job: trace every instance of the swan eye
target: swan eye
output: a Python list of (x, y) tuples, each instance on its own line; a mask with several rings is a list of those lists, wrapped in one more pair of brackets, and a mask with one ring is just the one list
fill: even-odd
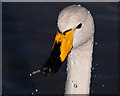
[(82, 24), (81, 22), (76, 28), (78, 29), (81, 28)]

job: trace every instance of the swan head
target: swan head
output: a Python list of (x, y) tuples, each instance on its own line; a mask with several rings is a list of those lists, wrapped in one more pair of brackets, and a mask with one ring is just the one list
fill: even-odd
[(93, 20), (91, 15), (89, 11), (80, 5), (72, 5), (63, 9), (59, 14), (57, 22), (57, 33), (55, 37), (54, 43), (52, 49), (52, 50), (47, 60), (43, 66), (41, 70), (42, 74), (45, 75), (51, 75), (57, 72), (65, 59), (69, 53), (70, 53), (72, 49), (77, 48), (77, 47), (82, 45), (90, 39), (93, 35), (94, 29)]
[(70, 30), (74, 31), (73, 38), (73, 44), (72, 42), (73, 49), (83, 44), (84, 43), (93, 36), (94, 30), (94, 26), (93, 19), (90, 13), (90, 11), (89, 11), (85, 8), (80, 5), (73, 5), (69, 6), (65, 8), (59, 13), (57, 25), (59, 29), (62, 33), (66, 32), (66, 30), (72, 29)]

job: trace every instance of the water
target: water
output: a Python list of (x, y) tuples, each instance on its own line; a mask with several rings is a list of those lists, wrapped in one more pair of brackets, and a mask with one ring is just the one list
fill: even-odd
[[(58, 73), (57, 73), (51, 77), (42, 76), (38, 71), (37, 75), (35, 70), (39, 70), (39, 69), (46, 60), (51, 50), (55, 34), (57, 29), (56, 25), (58, 13), (59, 13), (61, 9), (65, 7), (75, 3), (3, 3), (3, 31), (2, 35), (3, 39), (3, 76), (3, 83), (2, 90), (3, 94), (46, 94), (50, 94), (54, 93), (59, 94), (64, 94), (64, 89), (66, 78), (66, 60), (60, 69)], [(117, 66), (118, 68), (117, 60), (117, 56), (118, 48), (117, 50), (118, 42), (117, 44), (118, 38), (118, 28), (117, 21), (118, 21), (117, 14), (117, 3), (79, 3), (88, 9), (91, 13), (94, 19), (95, 25), (95, 38), (93, 58), (93, 66), (94, 70), (92, 70), (91, 87), (91, 93), (94, 94), (100, 93), (103, 94), (107, 93), (108, 94), (114, 93), (112, 94), (118, 93), (118, 73)], [(36, 91), (37, 88), (37, 93)]]
[(32, 71), (34, 72), (30, 73), (30, 76), (34, 75), (38, 73), (42, 73), (41, 72), (40, 70), (35, 70), (37, 71)]

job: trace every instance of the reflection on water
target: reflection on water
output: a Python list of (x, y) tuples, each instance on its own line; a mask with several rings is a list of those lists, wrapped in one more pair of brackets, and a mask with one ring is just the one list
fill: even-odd
[[(10, 94), (14, 93), (20, 94), (18, 93), (27, 94), (33, 94), (38, 91), (40, 94), (47, 93), (57, 93), (64, 94), (64, 88), (66, 77), (66, 60), (60, 70), (60, 71), (51, 77), (47, 77), (43, 76), (39, 73), (31, 77), (30, 73), (40, 68), (43, 63), (44, 63), (50, 52), (56, 32), (56, 28), (57, 16), (61, 9), (65, 7), (75, 3), (3, 3), (3, 31), (2, 35), (3, 39), (3, 81), (3, 93)], [(93, 16), (95, 23), (95, 40), (93, 58), (93, 66), (94, 70), (92, 70), (91, 89), (91, 93), (95, 94), (96, 93), (117, 93), (118, 91), (117, 86), (118, 82), (117, 65), (117, 28), (118, 30), (117, 23), (117, 3), (80, 3), (85, 7), (90, 10)]]

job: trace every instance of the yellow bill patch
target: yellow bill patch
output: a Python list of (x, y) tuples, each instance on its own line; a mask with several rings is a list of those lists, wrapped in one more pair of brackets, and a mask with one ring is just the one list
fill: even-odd
[[(73, 42), (73, 38), (75, 29), (73, 30), (71, 30), (65, 33), (66, 34), (60, 33), (58, 30), (57, 32), (54, 43), (55, 44), (56, 41), (58, 43), (56, 44), (61, 43), (60, 50), (60, 56), (61, 62), (63, 62), (67, 56), (70, 51), (71, 51)], [(53, 44), (53, 48), (52, 48), (53, 50), (54, 46)]]

